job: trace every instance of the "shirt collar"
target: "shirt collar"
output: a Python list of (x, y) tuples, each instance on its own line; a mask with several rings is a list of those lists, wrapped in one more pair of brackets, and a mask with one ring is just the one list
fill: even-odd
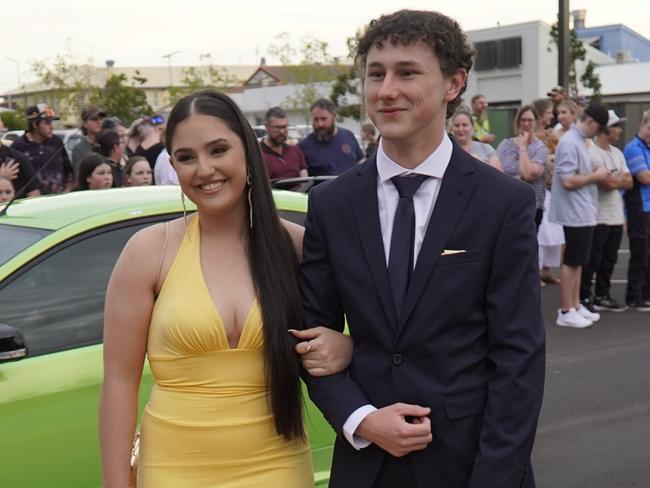
[(449, 163), (453, 149), (453, 145), (446, 132), (443, 132), (443, 137), (439, 145), (425, 160), (412, 170), (405, 168), (394, 161), (387, 155), (383, 148), (383, 139), (380, 140), (376, 158), (377, 162), (377, 169), (380, 181), (384, 182), (398, 175), (411, 173), (423, 175), (441, 179), (443, 176)]
[(650, 145), (643, 140), (637, 133), (635, 136), (635, 137), (641, 145), (648, 149), (650, 149)]
[(574, 130), (584, 139), (586, 139), (587, 138), (585, 134), (581, 128), (575, 123), (572, 123), (570, 127), (570, 130)]

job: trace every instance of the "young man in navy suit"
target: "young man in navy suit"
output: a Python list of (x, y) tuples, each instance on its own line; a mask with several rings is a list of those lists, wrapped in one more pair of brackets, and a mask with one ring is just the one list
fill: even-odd
[[(457, 23), (439, 12), (400, 11), (372, 21), (357, 43), (357, 63), (363, 74), (366, 110), (382, 136), (376, 156), (310, 193), (300, 277), (307, 328), (322, 325), (342, 331), (346, 317), (354, 344), (353, 361), (345, 371), (326, 377), (308, 377), (309, 394), (337, 432), (330, 486), (345, 488), (395, 487), (486, 488), (533, 487), (530, 459), (543, 392), (545, 333), (540, 311), (534, 195), (530, 186), (501, 174), (466, 153), (446, 136), (445, 120), (460, 102), (474, 55)], [(312, 345), (302, 341), (297, 347), (302, 354)], [(305, 362), (317, 347), (302, 356)]]

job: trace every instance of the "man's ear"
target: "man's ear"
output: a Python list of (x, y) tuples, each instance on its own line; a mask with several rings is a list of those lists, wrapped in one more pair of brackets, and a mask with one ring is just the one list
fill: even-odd
[(460, 92), (464, 86), (467, 78), (467, 72), (463, 67), (455, 73), (448, 77), (449, 82), (445, 99), (448, 103), (454, 100), (459, 96)]

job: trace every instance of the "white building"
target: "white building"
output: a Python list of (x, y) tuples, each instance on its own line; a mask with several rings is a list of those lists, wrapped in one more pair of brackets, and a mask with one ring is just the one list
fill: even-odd
[[(470, 99), (476, 93), (484, 94), (492, 105), (508, 106), (525, 104), (537, 98), (544, 97), (549, 90), (558, 84), (558, 55), (556, 45), (551, 42), (550, 26), (542, 21), (534, 21), (518, 24), (468, 31), (467, 35), (476, 52), (475, 64), (469, 80), (466, 98)], [(576, 66), (578, 79), (588, 62), (592, 61), (598, 65), (613, 64), (615, 59), (586, 44), (587, 53), (585, 62), (578, 62)]]

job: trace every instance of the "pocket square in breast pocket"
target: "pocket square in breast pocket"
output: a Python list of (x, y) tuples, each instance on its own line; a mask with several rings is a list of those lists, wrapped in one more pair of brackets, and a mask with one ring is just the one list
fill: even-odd
[(468, 251), (464, 250), (460, 249), (461, 250), (451, 249), (444, 249), (440, 256), (444, 256), (451, 255), (466, 253)]

